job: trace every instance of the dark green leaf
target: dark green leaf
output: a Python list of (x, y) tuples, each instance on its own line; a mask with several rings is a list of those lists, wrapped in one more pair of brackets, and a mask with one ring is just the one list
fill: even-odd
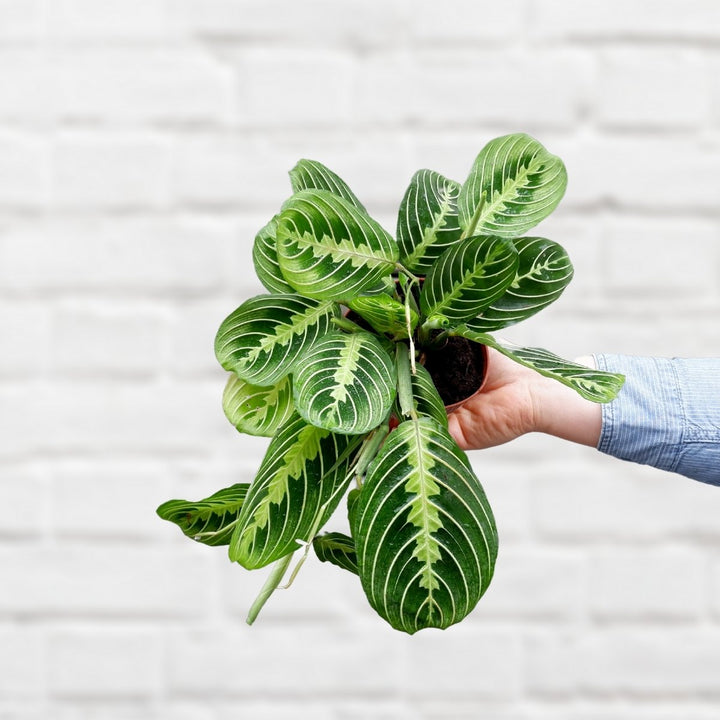
[(346, 535), (336, 532), (332, 532), (317, 536), (313, 541), (313, 547), (318, 558), (324, 562), (329, 562), (353, 573), (358, 574), (356, 553), (353, 539)]

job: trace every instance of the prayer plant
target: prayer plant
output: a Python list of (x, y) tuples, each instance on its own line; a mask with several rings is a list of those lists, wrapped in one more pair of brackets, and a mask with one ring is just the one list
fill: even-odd
[[(371, 606), (396, 629), (411, 633), (426, 627), (445, 628), (463, 619), (475, 606), (492, 579), (498, 546), (496, 526), (488, 500), (467, 458), (448, 433), (445, 404), (423, 361), (454, 338), (492, 347), (517, 362), (568, 385), (590, 401), (607, 402), (615, 398), (624, 378), (568, 362), (542, 349), (510, 346), (489, 334), (535, 314), (558, 298), (573, 275), (568, 254), (556, 242), (524, 234), (552, 212), (567, 188), (563, 162), (524, 133), (495, 138), (481, 150), (464, 185), (425, 169), (414, 174), (400, 206), (396, 240), (373, 219), (343, 180), (318, 162), (302, 159), (290, 173), (293, 194), (254, 240), (253, 259), (258, 278), (269, 292), (246, 300), (221, 323), (215, 342), (216, 357), (229, 374), (223, 397), (224, 414), (239, 431), (272, 438), (253, 483), (230, 486), (199, 502), (171, 500), (158, 507), (159, 517), (176, 523), (187, 536), (206, 545), (228, 545), (230, 559), (251, 570), (274, 564), (247, 621), (251, 623), (270, 594), (279, 586), (297, 549), (304, 550), (291, 579), (312, 547), (319, 558), (358, 575)], [(347, 497), (349, 534), (321, 531), (343, 498)]]

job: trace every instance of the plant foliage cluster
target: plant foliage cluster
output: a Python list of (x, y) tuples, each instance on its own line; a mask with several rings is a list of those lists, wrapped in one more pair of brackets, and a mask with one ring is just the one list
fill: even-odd
[[(223, 321), (216, 336), (215, 355), (229, 374), (223, 397), (224, 414), (240, 432), (272, 438), (254, 482), (231, 486), (199, 502), (170, 500), (157, 512), (201, 544), (228, 546), (229, 558), (250, 570), (275, 564), (248, 618), (251, 623), (270, 593), (281, 583), (296, 550), (304, 549), (296, 570), (312, 547), (319, 558), (358, 575), (371, 606), (395, 628), (411, 634), (424, 627), (446, 627), (463, 619), (475, 606), (491, 581), (498, 548), (497, 530), (488, 500), (466, 457), (448, 433), (445, 406), (423, 362), (424, 351), (456, 336), (494, 348), (512, 359), (569, 386), (591, 401), (608, 402), (619, 391), (623, 378), (568, 362), (543, 349), (508, 346), (489, 334), (535, 314), (558, 298), (573, 275), (568, 254), (554, 241), (525, 234), (553, 211), (566, 191), (564, 163), (528, 135), (518, 134), (495, 138), (482, 149), (463, 185), (427, 169), (414, 174), (400, 206), (395, 239), (374, 220), (342, 179), (318, 162), (302, 159), (290, 173), (293, 194), (256, 237), (252, 253), (257, 275), (268, 292), (245, 301)], [(321, 531), (344, 497), (348, 500), (349, 534)]]

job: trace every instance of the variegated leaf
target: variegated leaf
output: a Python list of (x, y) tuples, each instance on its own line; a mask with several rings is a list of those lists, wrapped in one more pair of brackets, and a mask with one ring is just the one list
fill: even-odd
[[(399, 339), (408, 337), (408, 320), (405, 305), (388, 295), (380, 294), (381, 295), (363, 296), (348, 301), (348, 307), (361, 317), (378, 332), (387, 334)], [(409, 312), (409, 321), (410, 333), (414, 331), (418, 321), (418, 315), (412, 308), (408, 308)]]
[(349, 434), (365, 434), (383, 422), (390, 410), (395, 394), (395, 365), (378, 340), (371, 333), (359, 332), (350, 334), (335, 332), (326, 335), (311, 346), (302, 356), (293, 373), (293, 394), (296, 408), (307, 422), (334, 432)]
[(330, 330), (333, 318), (341, 315), (338, 306), (331, 302), (323, 302), (293, 294), (259, 295), (246, 301), (222, 322), (215, 340), (215, 351), (217, 359), (225, 369), (234, 372), (243, 379), (255, 385), (266, 386), (273, 385), (291, 372), (293, 365), (302, 351)]
[(459, 240), (462, 232), (459, 224), (457, 201), (461, 187), (459, 183), (448, 179), (436, 172), (425, 169), (415, 173), (401, 203), (398, 217), (397, 232), (401, 263), (410, 271), (424, 275), (446, 248)]
[(421, 365), (417, 365), (415, 374), (411, 376), (411, 382), (413, 398), (416, 404), (417, 412), (421, 415), (425, 415), (431, 417), (444, 427), (448, 426), (447, 413), (443, 402), (437, 390), (430, 374), (425, 367)]
[(201, 543), (212, 546), (228, 545), (247, 494), (249, 485), (245, 483), (235, 485), (221, 490), (204, 499), (195, 502), (179, 499), (170, 500), (157, 507), (157, 513), (162, 519), (175, 523), (186, 536)]
[(448, 249), (436, 262), (426, 278), (420, 297), (420, 310), (429, 322), (446, 318), (451, 326), (475, 317), (500, 297), (510, 285), (515, 277), (518, 264), (518, 254), (511, 241), (491, 236), (480, 236), (468, 239)]
[(229, 548), (229, 558), (249, 569), (265, 566), (300, 547), (300, 542), (309, 542), (330, 516), (339, 502), (350, 478), (349, 471), (353, 453), (360, 446), (361, 438), (335, 434), (308, 424), (298, 415), (294, 415), (277, 433), (271, 442), (255, 479), (251, 485)]
[(398, 249), (394, 240), (377, 222), (343, 198), (322, 190), (303, 190), (287, 201), (279, 217), (277, 238), (278, 258), (283, 275), (287, 281), (298, 293), (319, 299), (343, 301), (351, 299), (378, 286), (381, 280), (392, 273), (398, 258)]
[(476, 332), (464, 325), (457, 328), (453, 333), (493, 348), (520, 364), (532, 368), (540, 374), (558, 381), (572, 388), (584, 398), (593, 402), (604, 403), (612, 401), (621, 389), (625, 379), (623, 375), (593, 369), (583, 365), (563, 359), (544, 349), (531, 347), (521, 347), (499, 342), (489, 335)]
[(223, 411), (230, 422), (241, 432), (258, 436), (272, 437), (281, 425), (285, 423), (293, 413), (292, 390), (289, 376), (282, 379), (275, 385), (267, 387), (252, 385), (231, 372), (226, 385), (222, 400)]
[(293, 293), (293, 289), (284, 279), (278, 263), (276, 242), (277, 224), (277, 215), (259, 231), (255, 238), (252, 254), (256, 275), (266, 289), (272, 293)]
[(497, 552), (497, 532), (489, 503), (466, 457), (442, 426), (429, 417), (403, 422), (391, 433), (367, 476), (353, 513), (352, 534), (355, 541), (359, 573), (364, 590), (373, 608), (395, 628), (410, 633), (428, 627), (444, 628), (460, 621), (473, 609), (491, 581)]
[(555, 242), (540, 237), (525, 237), (512, 241), (520, 255), (516, 277), (508, 289), (489, 307), (484, 310), (480, 316), (467, 322), (468, 327), (479, 332), (493, 331), (512, 325), (535, 314), (553, 302), (561, 295), (573, 276), (573, 267), (565, 250)]
[(364, 207), (346, 183), (335, 173), (318, 161), (301, 159), (289, 173), (292, 187), (294, 193), (309, 189), (326, 190), (345, 199), (360, 210), (365, 211)]
[(344, 534), (336, 532), (329, 532), (315, 537), (313, 541), (313, 548), (318, 558), (323, 562), (328, 562), (358, 575), (357, 560), (354, 542), (352, 538)]
[(483, 234), (511, 238), (517, 238), (539, 223), (553, 211), (563, 197), (567, 183), (567, 175), (563, 162), (556, 156), (551, 154), (536, 140), (525, 134), (511, 134), (494, 139), (481, 150), (460, 193), (458, 201), (459, 222), (466, 236)]

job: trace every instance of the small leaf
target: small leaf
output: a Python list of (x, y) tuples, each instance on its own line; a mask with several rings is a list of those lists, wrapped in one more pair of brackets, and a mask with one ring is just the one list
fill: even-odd
[(389, 436), (367, 476), (352, 514), (352, 535), (355, 541), (359, 573), (364, 590), (373, 608), (395, 628), (410, 633), (428, 627), (444, 628), (460, 621), (472, 610), (490, 583), (497, 553), (497, 534), (491, 510), (484, 493), (467, 460), (446, 429), (429, 417), (402, 422)]
[(551, 154), (536, 140), (525, 134), (513, 134), (494, 139), (481, 150), (461, 191), (458, 200), (459, 222), (466, 236), (477, 235), (494, 235), (505, 238), (518, 238), (546, 218), (555, 208), (563, 197), (567, 183), (567, 174), (563, 163), (559, 158)]
[(302, 351), (329, 330), (333, 318), (341, 315), (338, 306), (330, 302), (321, 302), (294, 294), (286, 295), (259, 295), (246, 301), (222, 322), (215, 340), (215, 351), (217, 359), (225, 369), (234, 372), (243, 379), (255, 385), (266, 386), (274, 385), (291, 371), (293, 365)]
[(383, 422), (390, 410), (395, 394), (395, 373), (394, 364), (378, 340), (371, 334), (364, 332), (349, 334), (335, 332), (326, 335), (311, 346), (302, 356), (293, 374), (293, 388), (295, 407), (307, 422), (334, 432), (350, 434), (365, 434)]
[(255, 479), (251, 485), (229, 548), (230, 559), (238, 562), (248, 569), (262, 567), (284, 556), (300, 547), (300, 541), (309, 542), (320, 527), (327, 521), (339, 502), (351, 476), (349, 472), (353, 454), (360, 445), (361, 438), (333, 434), (326, 430), (309, 425), (298, 415), (294, 415), (277, 433), (271, 442)]
[(309, 189), (325, 190), (343, 198), (360, 210), (365, 211), (364, 207), (346, 183), (336, 174), (320, 162), (306, 159), (301, 159), (289, 173), (292, 187), (294, 193)]
[(321, 534), (313, 539), (313, 547), (318, 558), (323, 562), (328, 562), (358, 575), (357, 560), (353, 538), (346, 535), (336, 532)]
[(459, 183), (452, 181), (433, 171), (425, 169), (414, 174), (400, 206), (397, 227), (397, 236), (401, 254), (401, 262), (408, 270), (425, 275), (445, 249), (459, 240), (462, 232), (459, 224), (457, 201), (461, 187)]
[(531, 347), (522, 347), (499, 343), (492, 336), (476, 332), (466, 326), (460, 326), (453, 333), (495, 349), (516, 362), (533, 369), (542, 375), (558, 381), (572, 388), (584, 398), (593, 402), (604, 403), (612, 401), (621, 389), (625, 379), (623, 375), (593, 369), (580, 364), (565, 360), (544, 349)]
[(255, 238), (252, 254), (256, 275), (266, 289), (272, 293), (292, 293), (293, 289), (284, 279), (281, 272), (277, 257), (276, 235), (277, 231), (277, 215), (259, 231)]
[(157, 513), (162, 519), (175, 523), (185, 535), (198, 542), (212, 546), (228, 545), (249, 488), (249, 484), (237, 484), (221, 490), (202, 500), (194, 502), (180, 499), (170, 500), (157, 507)]
[(241, 432), (258, 436), (272, 437), (281, 425), (285, 423), (293, 413), (292, 389), (289, 377), (284, 378), (276, 385), (266, 387), (251, 385), (231, 372), (223, 394), (222, 404), (224, 413), (230, 422)]
[(515, 278), (518, 262), (518, 254), (511, 241), (491, 236), (478, 236), (467, 240), (448, 249), (437, 261), (426, 278), (420, 297), (421, 313), (432, 323), (435, 318), (448, 318), (451, 326), (475, 317), (503, 294)]
[(512, 241), (519, 253), (519, 263), (515, 279), (508, 289), (490, 307), (486, 308), (478, 318), (468, 321), (467, 326), (478, 332), (494, 331), (512, 325), (535, 314), (552, 303), (561, 295), (573, 276), (573, 267), (565, 250), (555, 242), (540, 237), (525, 237)]
[(383, 278), (393, 273), (398, 257), (398, 249), (392, 237), (374, 220), (346, 200), (324, 190), (305, 190), (296, 194), (286, 202), (278, 222), (278, 258), (283, 275), (287, 281), (300, 294), (320, 299), (342, 301), (351, 299), (377, 286)]
[(426, 368), (421, 365), (417, 365), (415, 374), (411, 376), (412, 393), (416, 404), (417, 412), (421, 415), (425, 415), (431, 417), (444, 427), (448, 427), (448, 421), (447, 414), (444, 403), (437, 390), (430, 374)]
[[(361, 317), (378, 332), (390, 335), (397, 339), (408, 337), (408, 326), (405, 305), (390, 296), (382, 294), (383, 295), (363, 296), (348, 301), (348, 307)], [(410, 329), (413, 333), (418, 321), (418, 314), (410, 308)]]

